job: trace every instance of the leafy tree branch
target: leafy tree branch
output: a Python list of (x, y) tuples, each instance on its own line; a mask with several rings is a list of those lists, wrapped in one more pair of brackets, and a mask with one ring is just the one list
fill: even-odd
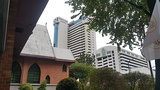
[[(70, 5), (72, 8), (71, 12), (75, 14), (72, 18), (79, 16), (81, 17), (83, 16), (87, 18), (88, 18), (89, 29), (92, 30), (102, 33), (102, 36), (108, 36), (110, 37), (110, 41), (107, 41), (106, 39), (106, 43), (111, 44), (116, 44), (118, 47), (123, 46), (123, 47), (130, 46), (128, 47), (132, 50), (135, 45), (141, 47), (145, 36), (145, 26), (148, 25), (148, 24), (150, 17), (151, 8), (149, 7), (154, 7), (155, 0), (151, 1), (147, 0), (94, 0), (94, 3), (93, 0), (69, 0), (65, 2), (67, 3), (66, 4)], [(151, 3), (151, 6), (148, 4)], [(77, 13), (78, 11), (78, 15)]]
[(139, 9), (142, 9), (146, 15), (151, 16), (151, 13), (144, 8), (143, 6), (139, 6), (135, 4), (130, 1), (126, 0), (123, 0), (126, 2)]

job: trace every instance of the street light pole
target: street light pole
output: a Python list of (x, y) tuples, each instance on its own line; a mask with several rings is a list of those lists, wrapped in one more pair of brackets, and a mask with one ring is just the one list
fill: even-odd
[(151, 76), (153, 80), (154, 83), (154, 81), (153, 70), (152, 71), (151, 61), (149, 61), (149, 65)]
[(159, 90), (160, 88), (160, 84), (159, 86), (160, 82), (160, 70), (159, 72), (160, 68), (160, 59), (156, 59), (155, 61), (156, 71), (156, 79), (155, 90)]

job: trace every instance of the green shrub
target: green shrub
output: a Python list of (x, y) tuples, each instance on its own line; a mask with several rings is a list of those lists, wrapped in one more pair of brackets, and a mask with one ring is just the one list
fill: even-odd
[(66, 79), (62, 79), (58, 84), (56, 88), (56, 90), (81, 90), (81, 84), (74, 79), (72, 78), (64, 78)]
[(46, 80), (42, 81), (42, 82), (38, 88), (36, 89), (39, 90), (47, 90), (46, 87)]
[(28, 83), (24, 83), (26, 84), (22, 84), (19, 88), (19, 90), (33, 90), (33, 86)]

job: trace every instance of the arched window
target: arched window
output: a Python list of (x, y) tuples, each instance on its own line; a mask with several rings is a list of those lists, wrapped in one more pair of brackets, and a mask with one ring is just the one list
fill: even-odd
[(40, 69), (38, 65), (37, 64), (33, 64), (30, 68), (28, 72), (27, 83), (39, 83), (40, 81)]
[(10, 82), (13, 83), (20, 83), (21, 73), (21, 68), (18, 62), (13, 62), (12, 65), (11, 80)]
[(64, 64), (62, 68), (62, 71), (65, 72), (67, 71), (67, 66)]
[(50, 78), (48, 74), (46, 77), (46, 83), (49, 84), (50, 84)]

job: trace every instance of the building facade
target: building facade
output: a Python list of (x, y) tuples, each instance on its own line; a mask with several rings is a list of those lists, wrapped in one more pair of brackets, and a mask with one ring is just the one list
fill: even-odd
[(0, 25), (0, 90), (10, 90), (10, 82), (11, 74), (12, 62), (14, 58), (14, 57), (18, 57), (25, 43), (32, 31), (38, 20), (46, 5), (48, 1), (49, 0), (40, 0), (42, 1), (36, 0), (1, 0), (0, 3), (0, 9), (1, 7), (0, 14), (0, 20), (1, 18)]
[(51, 42), (48, 31), (46, 26), (38, 25), (36, 25), (31, 36), (30, 36), (21, 52), (19, 57), (15, 57), (13, 60), (12, 67), (11, 82), (10, 86), (10, 90), (18, 90), (18, 88), (21, 84), (28, 83), (32, 84), (34, 86), (35, 90), (40, 84), (43, 80), (47, 80), (47, 90), (55, 90), (55, 88), (59, 81), (67, 77), (69, 77), (69, 68), (70, 64), (74, 63), (74, 58), (72, 53), (71, 50), (67, 49), (59, 48), (53, 48)]
[(59, 61), (54, 60), (56, 59), (51, 59), (39, 57), (33, 57), (32, 55), (30, 56), (21, 56), (18, 58), (14, 58), (12, 65), (12, 74), (10, 84), (10, 90), (18, 90), (18, 89), (20, 85), (25, 83), (29, 83), (33, 86), (34, 90), (35, 90), (39, 87), (41, 82), (45, 80), (47, 81), (47, 90), (56, 90), (56, 86), (60, 80), (65, 79), (63, 78), (69, 77), (69, 70), (70, 64), (73, 62)]
[(68, 25), (68, 21), (60, 17), (58, 17), (54, 19), (54, 39), (53, 46), (59, 48), (67, 48), (67, 37)]
[(96, 36), (95, 31), (91, 30), (92, 31), (87, 31), (88, 27), (88, 25), (83, 23), (87, 23), (87, 19), (83, 18), (81, 18), (75, 21), (73, 21), (69, 23), (64, 19), (59, 17), (58, 17), (54, 19), (54, 47), (63, 48), (69, 48), (72, 52), (75, 58), (78, 58), (80, 54), (80, 53), (91, 54), (95, 54), (96, 46)]
[(96, 46), (96, 38), (95, 31), (91, 30), (93, 31), (87, 31), (88, 27), (88, 25), (84, 23), (87, 23), (87, 19), (81, 18), (81, 19), (69, 23), (68, 34), (68, 48), (70, 48), (75, 58), (78, 58), (80, 54), (80, 53), (91, 54), (95, 54)]
[(95, 67), (98, 68), (107, 67), (112, 68), (117, 71), (121, 73), (129, 73), (127, 72), (131, 71), (131, 69), (143, 67), (146, 68), (148, 68), (148, 64), (144, 57), (141, 56), (130, 51), (128, 51), (124, 49), (121, 49), (119, 52), (116, 46), (106, 46), (104, 47), (103, 47), (97, 50), (96, 52), (96, 56)]

